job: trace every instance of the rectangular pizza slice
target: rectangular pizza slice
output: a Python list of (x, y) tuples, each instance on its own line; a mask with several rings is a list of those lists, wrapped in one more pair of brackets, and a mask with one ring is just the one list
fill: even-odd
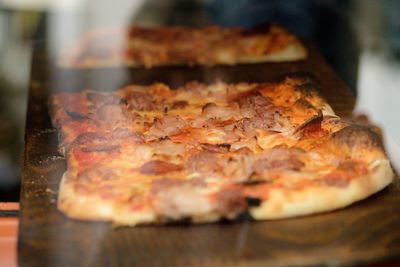
[(60, 152), (64, 154), (67, 162), (67, 169), (61, 181), (57, 206), (66, 216), (77, 219), (110, 221), (119, 225), (130, 225), (162, 223), (190, 219), (193, 223), (211, 222), (223, 219), (231, 220), (246, 214), (257, 220), (284, 218), (309, 214), (337, 209), (367, 197), (388, 185), (392, 180), (393, 174), (378, 135), (370, 128), (340, 119), (316, 90), (315, 80), (306, 76), (288, 76), (278, 82), (272, 83), (203, 84), (194, 81), (175, 89), (159, 83), (147, 86), (131, 85), (112, 92), (97, 92), (89, 90), (78, 92), (61, 92), (51, 96), (50, 103), (52, 119), (60, 134)]
[(60, 58), (59, 65), (65, 67), (83, 68), (89, 67), (126, 66), (143, 66), (147, 68), (163, 65), (211, 65), (224, 64), (231, 65), (243, 63), (272, 62), (294, 61), (306, 58), (306, 49), (299, 39), (282, 27), (277, 25), (271, 25), (251, 30), (240, 28), (225, 28), (214, 26), (201, 28), (177, 27), (162, 27), (148, 28), (136, 26), (125, 28), (104, 28), (92, 31), (88, 33), (70, 45)]

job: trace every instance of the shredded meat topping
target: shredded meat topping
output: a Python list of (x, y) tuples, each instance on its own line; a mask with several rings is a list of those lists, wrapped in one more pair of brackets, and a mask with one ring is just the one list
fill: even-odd
[(226, 107), (218, 106), (214, 103), (206, 103), (202, 108), (202, 113), (206, 118), (211, 119), (227, 120), (235, 117), (239, 114), (236, 111), (229, 107)]
[(250, 137), (256, 135), (254, 126), (253, 128), (252, 120), (248, 118), (242, 118), (234, 123), (233, 131), (237, 134), (241, 136)]
[(267, 111), (273, 107), (273, 105), (270, 99), (263, 96), (258, 92), (253, 92), (252, 94), (242, 99), (239, 99), (239, 105), (243, 116), (248, 117), (252, 117), (263, 112), (263, 111), (267, 110)]
[(185, 150), (185, 144), (179, 143), (175, 143), (168, 139), (166, 139), (155, 143), (153, 146), (156, 150), (158, 154), (162, 154), (170, 156), (177, 156), (183, 154)]
[(267, 176), (270, 170), (286, 170), (299, 171), (305, 164), (300, 160), (298, 156), (302, 153), (300, 150), (292, 149), (274, 148), (264, 152), (260, 155), (259, 154), (259, 159), (255, 162), (254, 167), (254, 173), (263, 177)]
[(207, 195), (201, 194), (198, 189), (204, 187), (205, 183), (198, 179), (194, 179), (183, 181), (177, 179), (165, 178), (160, 179), (152, 182), (151, 191), (153, 194), (153, 200), (152, 202), (155, 213), (160, 216), (170, 218), (183, 218), (186, 216), (190, 216), (203, 215), (213, 211), (214, 207), (210, 201)]
[(84, 182), (102, 182), (100, 181), (115, 179), (117, 176), (117, 170), (104, 167), (96, 166), (93, 168), (87, 169), (77, 175), (78, 179)]
[(153, 202), (153, 207), (155, 212), (158, 216), (170, 218), (175, 219), (184, 218), (188, 216), (193, 217), (204, 215), (206, 215), (213, 211), (213, 206), (205, 195), (202, 194), (197, 190), (193, 187), (189, 185), (185, 185), (181, 186), (175, 186), (167, 188), (154, 195)]
[(182, 166), (168, 162), (159, 160), (153, 160), (148, 162), (147, 162), (141, 166), (139, 170), (142, 174), (157, 175), (162, 175), (170, 172), (179, 171), (182, 169)]
[(150, 135), (160, 138), (165, 137), (176, 134), (180, 132), (185, 128), (186, 124), (185, 120), (178, 116), (171, 116), (167, 115), (161, 118), (162, 119), (155, 118), (152, 126), (150, 127), (149, 132)]
[(172, 103), (171, 108), (172, 109), (181, 109), (186, 107), (190, 104), (186, 101), (182, 100), (178, 101), (176, 101)]
[(241, 113), (244, 117), (249, 118), (249, 122), (252, 127), (265, 130), (268, 130), (274, 127), (275, 123), (276, 115), (280, 113), (278, 108), (272, 104), (271, 100), (261, 95), (260, 93), (256, 92), (245, 98), (239, 100), (240, 109)]
[(227, 156), (220, 155), (216, 153), (205, 151), (201, 151), (191, 156), (190, 156), (187, 162), (187, 166), (188, 170), (193, 172), (197, 172), (205, 176), (221, 175), (229, 179), (236, 181), (243, 181), (249, 178), (253, 171), (253, 158), (250, 154), (244, 153), (240, 153), (234, 154)]
[(127, 118), (124, 113), (121, 106), (119, 105), (103, 105), (97, 112), (100, 121), (110, 124), (115, 124), (119, 122), (123, 122), (127, 120)]
[(229, 187), (217, 193), (216, 198), (216, 210), (221, 216), (225, 218), (232, 219), (236, 217), (245, 211), (248, 205), (243, 193), (242, 193), (238, 187)]
[(93, 146), (86, 146), (81, 148), (81, 151), (88, 153), (97, 152), (104, 152), (106, 153), (114, 151), (119, 149), (120, 146), (118, 145), (97, 145)]
[(247, 180), (252, 175), (253, 171), (254, 158), (251, 151), (247, 150), (243, 150), (238, 153), (233, 154), (229, 158), (225, 159), (225, 163), (224, 174), (232, 180), (239, 182)]
[(86, 132), (81, 134), (77, 137), (76, 138), (73, 143), (75, 144), (82, 145), (101, 145), (106, 143), (109, 142), (109, 138), (106, 137), (106, 136), (99, 133), (93, 132)]
[(210, 152), (209, 152), (204, 151), (200, 152), (190, 156), (187, 162), (187, 168), (192, 171), (201, 173), (206, 174), (211, 174), (218, 173), (222, 172), (223, 168), (224, 167), (220, 165), (219, 159), (215, 154)]
[(119, 104), (121, 100), (117, 95), (106, 93), (88, 92), (86, 95), (86, 97), (89, 101), (93, 103), (94, 106), (101, 106), (107, 104), (112, 105)]
[(196, 187), (200, 188), (204, 188), (207, 184), (203, 181), (205, 180), (195, 178), (187, 180), (181, 180), (173, 178), (164, 177), (164, 178), (159, 179), (152, 181), (151, 192), (154, 193), (159, 193), (173, 187), (184, 186)]
[(132, 139), (138, 143), (142, 143), (144, 139), (144, 137), (142, 133), (140, 132), (132, 132), (130, 129), (126, 128), (117, 128), (113, 130), (112, 134), (112, 138), (115, 139), (127, 139), (125, 138)]
[(232, 145), (228, 144), (211, 144), (205, 143), (200, 146), (205, 150), (210, 151), (208, 152), (223, 153), (229, 152), (230, 146)]
[(142, 111), (146, 111), (157, 110), (159, 107), (156, 103), (152, 96), (148, 93), (146, 92), (136, 91), (132, 91), (127, 94), (126, 99), (128, 105), (128, 109), (130, 109)]
[(161, 192), (169, 188), (182, 185), (183, 183), (183, 181), (178, 179), (168, 178), (162, 178), (160, 179), (159, 179), (152, 181), (151, 192), (156, 194), (157, 193)]

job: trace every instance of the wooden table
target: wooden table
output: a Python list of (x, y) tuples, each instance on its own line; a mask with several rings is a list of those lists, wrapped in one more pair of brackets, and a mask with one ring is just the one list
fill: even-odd
[(50, 123), (46, 104), (49, 93), (61, 90), (73, 91), (88, 88), (99, 90), (114, 90), (123, 85), (130, 83), (148, 84), (156, 81), (178, 86), (194, 79), (204, 82), (212, 82), (218, 79), (228, 82), (261, 82), (274, 80), (289, 72), (309, 72), (321, 81), (321, 92), (340, 116), (351, 116), (355, 101), (351, 93), (315, 50), (311, 48), (310, 57), (305, 61), (294, 63), (270, 63), (249, 65), (210, 67), (168, 67), (149, 69), (121, 69), (60, 70), (47, 63), (45, 50), (36, 49), (33, 62), (26, 132), (26, 144), (22, 182), (20, 227), (19, 232), (18, 255), (19, 266), (202, 266), (305, 266), (343, 266), (368, 264), (400, 258), (400, 187), (397, 181), (382, 192), (343, 210), (299, 218), (262, 222), (243, 221), (193, 226), (188, 225), (146, 226), (131, 228), (114, 228), (108, 223), (82, 222), (68, 219), (56, 210), (56, 204), (59, 180), (65, 169), (65, 160), (56, 153), (57, 133)]

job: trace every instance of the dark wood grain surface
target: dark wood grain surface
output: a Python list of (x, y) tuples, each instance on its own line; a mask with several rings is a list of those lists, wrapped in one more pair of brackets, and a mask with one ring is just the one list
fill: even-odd
[(200, 225), (143, 226), (132, 228), (115, 228), (107, 223), (85, 222), (68, 219), (55, 209), (59, 182), (65, 168), (65, 160), (56, 152), (57, 133), (51, 125), (46, 103), (49, 94), (56, 91), (89, 88), (97, 90), (114, 90), (123, 85), (133, 83), (147, 84), (158, 81), (177, 86), (194, 79), (204, 82), (212, 82), (218, 79), (228, 82), (248, 81), (253, 82), (273, 81), (287, 72), (310, 72), (320, 80), (322, 93), (337, 113), (342, 116), (351, 116), (355, 101), (351, 93), (317, 53), (312, 49), (309, 59), (303, 62), (247, 65), (232, 67), (163, 67), (150, 70), (131, 69), (59, 70), (47, 63), (45, 51), (39, 46), (35, 50), (33, 61), (25, 139), (26, 143), (22, 179), (21, 204), (18, 252), (19, 266), (172, 266), (224, 266), (348, 266), (400, 259), (400, 186), (397, 181), (382, 192), (345, 209), (306, 217), (264, 222), (254, 222), (243, 219), (235, 222)]

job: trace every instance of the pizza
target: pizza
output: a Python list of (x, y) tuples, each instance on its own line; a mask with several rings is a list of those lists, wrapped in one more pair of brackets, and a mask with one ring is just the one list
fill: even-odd
[(275, 62), (303, 60), (307, 54), (305, 48), (299, 39), (280, 26), (271, 25), (248, 30), (241, 28), (226, 28), (211, 26), (202, 28), (174, 27), (164, 27), (148, 28), (136, 26), (125, 28), (103, 28), (92, 31), (77, 40), (62, 53), (58, 64), (63, 67), (78, 67), (83, 68), (87, 67), (126, 66), (143, 66), (147, 68), (163, 65), (210, 65), (223, 64), (232, 65), (240, 63)]
[(130, 85), (112, 92), (98, 92), (90, 90), (75, 92), (60, 92), (51, 96), (50, 101), (51, 117), (60, 134), (59, 151), (65, 155), (67, 167), (60, 184), (58, 199), (58, 209), (67, 216), (74, 219), (110, 221), (118, 225), (159, 224), (187, 220), (197, 223), (231, 220), (244, 216), (250, 216), (256, 220), (278, 219), (329, 211), (344, 207), (369, 196), (391, 183), (393, 175), (389, 160), (386, 156), (379, 136), (372, 128), (339, 118), (318, 91), (317, 81), (311, 77), (302, 75), (292, 75), (273, 83), (242, 83), (230, 84), (219, 82), (204, 84), (194, 81), (173, 89), (161, 83), (144, 86), (140, 85)]

